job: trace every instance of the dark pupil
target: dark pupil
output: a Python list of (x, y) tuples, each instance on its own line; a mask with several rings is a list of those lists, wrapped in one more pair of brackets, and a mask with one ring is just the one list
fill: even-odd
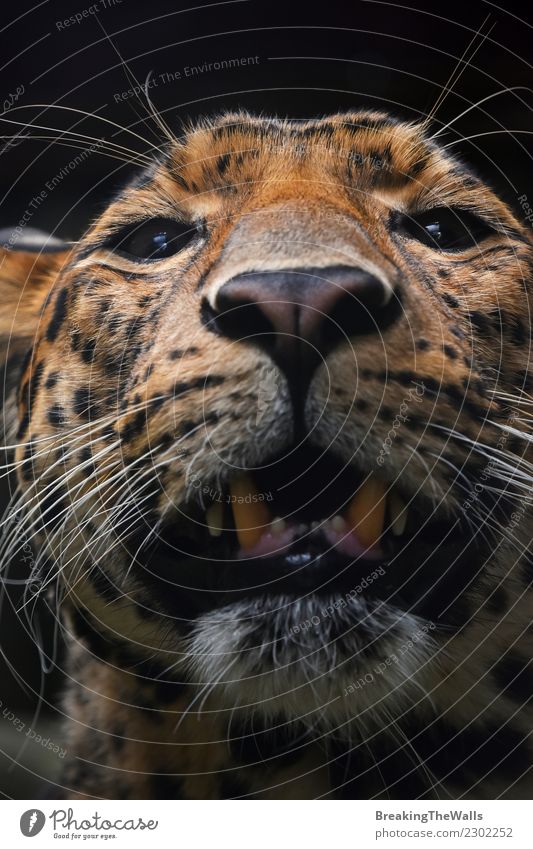
[(119, 236), (114, 246), (119, 250), (131, 256), (148, 260), (165, 258), (171, 256), (181, 250), (190, 242), (192, 235), (192, 230), (190, 226), (181, 222), (161, 220), (152, 220), (137, 226), (129, 235)]

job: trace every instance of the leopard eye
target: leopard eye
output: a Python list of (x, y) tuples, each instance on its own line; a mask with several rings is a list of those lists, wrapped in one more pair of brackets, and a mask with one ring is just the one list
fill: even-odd
[(133, 224), (118, 233), (106, 245), (115, 252), (133, 260), (152, 261), (167, 258), (183, 250), (198, 233), (198, 228), (194, 225), (166, 218), (154, 218)]
[(442, 207), (438, 207), (413, 215), (403, 215), (400, 220), (400, 230), (406, 235), (434, 249), (444, 251), (460, 250), (475, 246), (495, 232), (493, 228), (483, 220), (473, 213), (461, 209)]

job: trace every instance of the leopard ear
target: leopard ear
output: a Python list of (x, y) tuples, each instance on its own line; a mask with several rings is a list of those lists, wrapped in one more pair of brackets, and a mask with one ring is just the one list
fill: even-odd
[(25, 354), (32, 345), (38, 326), (42, 310), (59, 272), (67, 261), (72, 249), (69, 244), (37, 230), (27, 228), (21, 235), (16, 230), (0, 229), (0, 366)]

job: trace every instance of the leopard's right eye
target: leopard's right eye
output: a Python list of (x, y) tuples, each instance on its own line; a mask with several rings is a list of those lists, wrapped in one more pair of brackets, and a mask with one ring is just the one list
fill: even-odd
[(153, 218), (129, 226), (111, 238), (107, 243), (107, 247), (120, 255), (135, 261), (155, 261), (164, 259), (180, 252), (198, 235), (198, 227), (178, 220), (163, 218)]

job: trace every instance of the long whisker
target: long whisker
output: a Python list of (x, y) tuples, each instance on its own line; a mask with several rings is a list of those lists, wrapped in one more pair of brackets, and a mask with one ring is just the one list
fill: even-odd
[[(3, 446), (3, 450), (15, 450), (28, 447), (32, 447), (40, 443), (53, 442), (52, 449), (78, 434), (77, 438), (85, 437), (85, 433), (81, 434), (81, 431), (96, 430), (107, 426), (117, 421), (117, 412), (93, 419), (81, 425), (63, 430), (59, 434), (54, 434), (25, 442), (19, 442)], [(149, 407), (152, 403), (159, 403), (172, 397), (172, 393), (164, 393), (141, 401), (128, 407), (129, 412), (139, 412)], [(47, 454), (50, 449), (46, 448), (43, 452), (37, 452), (29, 458), (25, 458), (0, 466), (0, 469), (8, 469), (13, 470), (19, 468), (26, 463), (34, 462), (35, 458)]]
[[(175, 137), (166, 123), (155, 109), (148, 93), (148, 82), (150, 77), (149, 73), (145, 86), (143, 87), (138, 80), (126, 61), (125, 61), (117, 47), (105, 29), (99, 17), (96, 18), (97, 22), (109, 43), (119, 59), (122, 65), (129, 83), (133, 82), (133, 91), (142, 91), (144, 95), (149, 108), (148, 115), (151, 115), (162, 132), (164, 136), (172, 143), (175, 141)], [(142, 102), (140, 96), (138, 96), (139, 102)], [(145, 123), (145, 119), (140, 119)]]
[[(465, 70), (471, 63), (474, 57), (496, 24), (492, 25), (482, 37), (479, 42), (474, 48), (475, 43), (484, 27), (490, 19), (490, 12), (478, 29), (465, 49), (462, 55), (458, 60), (456, 65), (433, 107), (428, 114), (423, 123), (425, 125), (431, 122), (440, 107), (461, 77)], [(467, 59), (467, 55), (472, 47), (472, 53)]]
[[(141, 164), (147, 166), (154, 162), (146, 154), (132, 152), (128, 156), (124, 155), (119, 155), (121, 148), (109, 148), (108, 143), (92, 144), (88, 148), (84, 143), (84, 139), (62, 139), (52, 135), (38, 134), (29, 134), (22, 137), (24, 141), (53, 141), (54, 145), (81, 151), (91, 155), (94, 153), (111, 158), (126, 164), (136, 165)], [(21, 136), (0, 135), (0, 139), (13, 141)]]
[(481, 138), (487, 136), (504, 133), (510, 135), (518, 134), (523, 135), (533, 135), (533, 131), (530, 131), (522, 129), (512, 129), (501, 128), (503, 129), (489, 131), (461, 137), (443, 145), (441, 149), (447, 149), (455, 145), (473, 140), (474, 139)]
[[(148, 469), (139, 471), (134, 482), (136, 487), (134, 497), (124, 506), (131, 507), (129, 514), (122, 521), (129, 521), (135, 513), (139, 514), (139, 504), (151, 497), (157, 490), (153, 490), (139, 502), (138, 496), (143, 489), (153, 483), (153, 475), (157, 468), (167, 465), (175, 460), (175, 456), (171, 455)], [(117, 532), (117, 520), (125, 508), (119, 501), (103, 526), (100, 527), (98, 536), (91, 539), (92, 555), (96, 554), (93, 548), (99, 539), (108, 539), (111, 531)], [(105, 486), (109, 487), (110, 483), (125, 477), (129, 469), (140, 462), (156, 450), (158, 446), (154, 446), (143, 455), (133, 460), (128, 466), (123, 468), (105, 481)], [(84, 495), (82, 499), (68, 507), (70, 512), (78, 508), (81, 504), (94, 497), (95, 491), (94, 489)], [(131, 488), (132, 480), (126, 479), (121, 488)], [(118, 490), (114, 489), (110, 497), (116, 499)], [(148, 475), (148, 479), (143, 485), (139, 486), (141, 480)], [(131, 523), (126, 530), (127, 535), (131, 534)], [(92, 516), (90, 513), (86, 520), (85, 525), (91, 520)], [(75, 561), (79, 556), (79, 552), (70, 559)], [(123, 540), (119, 539), (111, 547), (113, 548)], [(109, 554), (110, 548), (106, 545), (105, 553)], [(195, 430), (201, 429), (204, 425), (200, 423)], [(83, 530), (77, 529), (76, 537)], [(66, 567), (70, 561), (66, 561), (62, 568)], [(188, 434), (181, 439), (187, 438), (190, 434)], [(84, 565), (82, 560), (80, 566)], [(109, 531), (105, 526), (109, 526)]]
[(434, 140), (452, 126), (459, 120), (474, 109), (491, 100), (503, 94), (519, 91), (526, 91), (529, 93), (533, 92), (531, 88), (526, 86), (510, 86), (492, 93), (484, 97), (472, 104), (458, 115), (446, 124), (438, 129), (428, 140), (430, 141)]
[[(57, 104), (36, 103), (38, 104), (31, 104), (15, 105), (10, 108), (9, 114), (22, 109), (40, 109), (44, 110), (55, 109), (78, 114), (88, 118), (95, 118), (115, 128), (120, 132), (126, 132), (144, 143), (151, 150), (155, 149), (162, 153), (162, 149), (134, 131), (96, 113), (98, 112), (91, 113), (84, 110)], [(27, 126), (34, 127), (41, 129), (54, 131), (54, 128), (44, 127), (29, 122)], [(16, 122), (6, 118), (1, 114), (0, 119), (12, 123)]]

